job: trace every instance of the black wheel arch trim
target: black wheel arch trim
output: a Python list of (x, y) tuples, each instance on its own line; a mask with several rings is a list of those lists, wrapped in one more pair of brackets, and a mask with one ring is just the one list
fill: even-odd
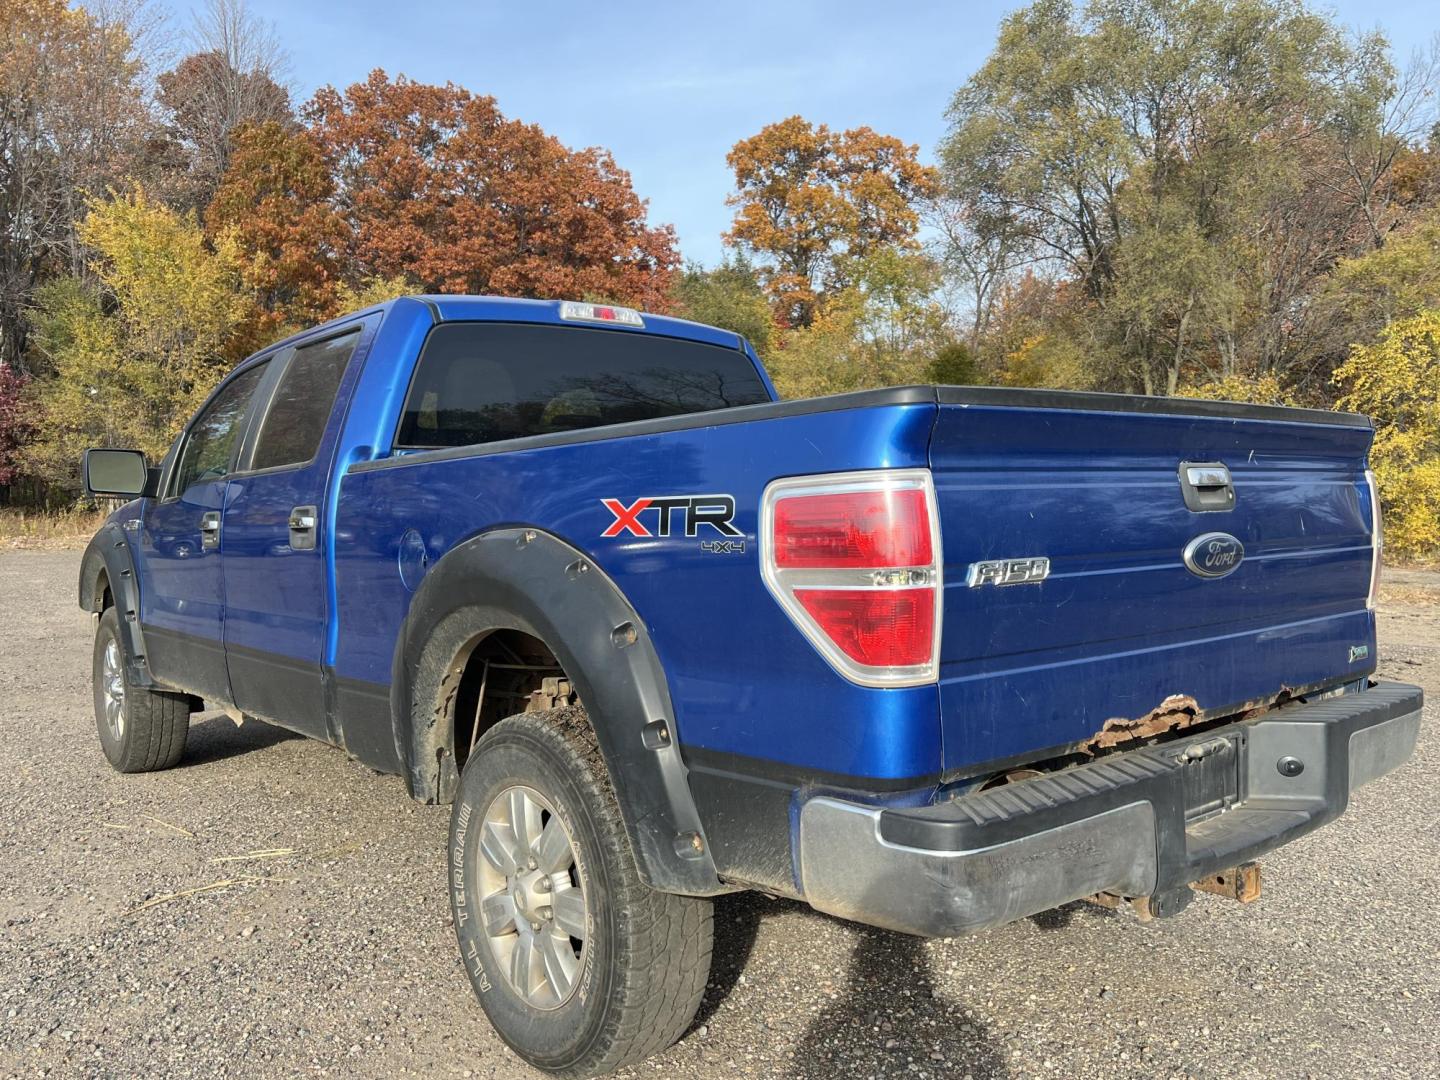
[[(589, 713), (643, 880), (657, 890), (699, 896), (731, 891), (719, 881), (688, 781), (688, 773), (674, 738), (674, 714), (665, 673), (644, 623), (618, 587), (584, 553), (549, 532), (517, 527), (488, 531), (454, 547), (429, 570), (416, 593), (398, 637), (392, 668), (391, 699), (397, 754), (411, 795), (428, 802), (449, 801), (459, 780), (453, 755), (454, 724), (450, 706), (469, 645), (494, 630), (513, 629), (535, 636), (554, 652)], [(673, 734), (666, 745), (652, 749), (642, 742), (642, 730), (655, 720), (664, 720)]]
[(98, 616), (103, 613), (105, 588), (101, 586), (102, 579), (108, 588), (117, 611), (121, 642), (126, 654), (127, 673), (133, 685), (147, 687), (155, 686), (146, 661), (146, 651), (140, 619), (140, 587), (129, 545), (119, 524), (107, 521), (90, 541), (82, 558), (78, 586), (78, 601), (81, 608)]

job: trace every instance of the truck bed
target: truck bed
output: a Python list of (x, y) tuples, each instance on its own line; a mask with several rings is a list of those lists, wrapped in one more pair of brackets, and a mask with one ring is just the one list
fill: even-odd
[[(1372, 432), (1364, 417), (1214, 402), (982, 388), (904, 387), (817, 399), (774, 403), (391, 457), (352, 465), (341, 481), (337, 528), (338, 676), (383, 692), (394, 644), (386, 628), (403, 618), (409, 593), (393, 569), (402, 538), (413, 532), (436, 557), (465, 538), (505, 523), (536, 525), (589, 554), (643, 617), (671, 681), (679, 738), (689, 761), (703, 769), (765, 774), (783, 783), (817, 782), (885, 789), (921, 788), (1083, 744), (1115, 720), (1126, 724), (1168, 707), (1194, 717), (1237, 710), (1305, 689), (1357, 680), (1373, 670), (1373, 618), (1365, 603), (1371, 556), (1363, 460)], [(944, 558), (944, 626), (939, 684), (876, 691), (839, 677), (765, 592), (757, 566), (758, 503), (767, 484), (780, 477), (876, 467), (933, 469), (939, 502)], [(603, 500), (716, 492), (734, 495), (744, 546), (719, 555), (690, 540), (602, 536), (612, 519)], [(1231, 466), (1237, 503), (1231, 511), (1194, 513), (1183, 502), (1176, 467), (1186, 461), (1221, 460)], [(1246, 547), (1243, 565), (1229, 578), (1204, 581), (1185, 570), (1180, 550), (1209, 529), (1230, 532)], [(1014, 588), (968, 588), (966, 570), (975, 560), (1050, 557), (1050, 579)], [(790, 717), (826, 716), (826, 738)]]

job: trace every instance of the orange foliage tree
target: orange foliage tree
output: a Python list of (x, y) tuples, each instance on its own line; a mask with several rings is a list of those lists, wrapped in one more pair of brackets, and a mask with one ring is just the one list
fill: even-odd
[(308, 132), (273, 121), (243, 129), (236, 138), (229, 166), (204, 218), (211, 237), (231, 239), (241, 254), (240, 275), (257, 304), (257, 317), (244, 335), (246, 345), (261, 344), (284, 329), (322, 321), (336, 314), (336, 291), (341, 279), (341, 260), (351, 242), (348, 225), (332, 204), (336, 188), (318, 143)]
[(727, 201), (738, 209), (726, 240), (755, 255), (762, 266), (765, 285), (782, 324), (807, 327), (813, 321), (821, 294), (842, 289), (848, 282), (847, 266), (881, 246), (912, 246), (919, 223), (916, 201), (936, 194), (937, 173), (918, 161), (918, 147), (862, 127), (838, 133), (794, 115), (738, 142), (726, 158), (735, 175), (736, 193)]
[(411, 277), (423, 290), (549, 297), (595, 297), (663, 311), (679, 260), (673, 228), (648, 226), (645, 203), (634, 192), (628, 175), (604, 149), (569, 150), (537, 126), (505, 118), (491, 96), (476, 96), (460, 87), (425, 85), (378, 71), (343, 92), (323, 87), (306, 107), (306, 116), (336, 184), (334, 202), (349, 228), (348, 272), (357, 278)]

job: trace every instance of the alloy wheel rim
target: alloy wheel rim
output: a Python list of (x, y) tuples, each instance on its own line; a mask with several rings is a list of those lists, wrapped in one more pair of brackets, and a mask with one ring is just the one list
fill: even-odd
[(102, 673), (105, 720), (112, 738), (117, 741), (123, 738), (126, 720), (125, 707), (125, 687), (118, 642), (112, 637), (107, 644), (103, 656), (103, 669)]
[(493, 957), (512, 990), (530, 1006), (543, 1010), (557, 1009), (570, 999), (578, 987), (590, 934), (584, 881), (571, 835), (550, 802), (534, 788), (518, 784), (502, 790), (487, 808), (478, 831), (480, 915)]

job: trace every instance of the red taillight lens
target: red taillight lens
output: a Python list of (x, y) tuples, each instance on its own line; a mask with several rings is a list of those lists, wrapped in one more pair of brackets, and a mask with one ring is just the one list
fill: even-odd
[(933, 481), (927, 469), (888, 469), (777, 480), (767, 488), (762, 506), (763, 567), (767, 586), (798, 627), (830, 664), (850, 680), (869, 686), (898, 687), (934, 682), (937, 677), (942, 596), (941, 565)]
[(917, 489), (864, 491), (790, 496), (776, 502), (774, 521), (775, 565), (781, 568), (887, 568), (925, 566), (933, 561), (925, 492)]
[(851, 590), (796, 589), (795, 597), (824, 633), (852, 660), (870, 667), (909, 667), (926, 664), (931, 656), (934, 627), (934, 592), (928, 588), (897, 590), (875, 589)]

